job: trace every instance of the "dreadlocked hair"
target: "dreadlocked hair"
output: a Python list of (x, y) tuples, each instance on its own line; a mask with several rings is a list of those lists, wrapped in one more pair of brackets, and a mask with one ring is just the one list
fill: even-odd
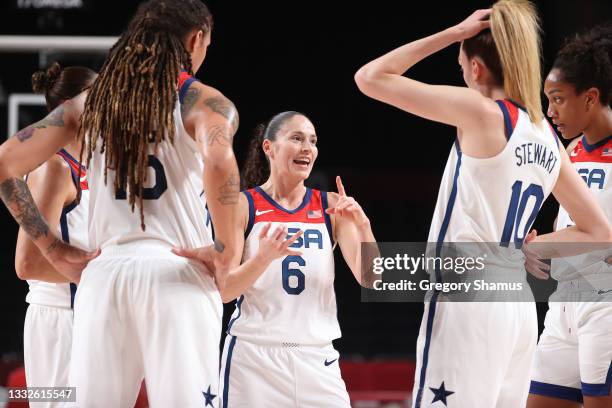
[(87, 166), (100, 141), (100, 153), (105, 153), (104, 181), (107, 182), (108, 169), (115, 170), (114, 186), (115, 192), (125, 191), (133, 212), (137, 201), (140, 208), (141, 229), (145, 230), (143, 203), (143, 186), (147, 179), (148, 153), (148, 143), (155, 143), (155, 147), (167, 137), (172, 144), (175, 136), (175, 126), (173, 113), (177, 99), (177, 85), (180, 72), (184, 70), (193, 75), (190, 55), (183, 43), (186, 35), (196, 28), (208, 34), (212, 28), (212, 17), (207, 7), (199, 0), (149, 0), (141, 5), (125, 31), (111, 49), (98, 77), (87, 96), (81, 126), (87, 137), (80, 155), (87, 149)]

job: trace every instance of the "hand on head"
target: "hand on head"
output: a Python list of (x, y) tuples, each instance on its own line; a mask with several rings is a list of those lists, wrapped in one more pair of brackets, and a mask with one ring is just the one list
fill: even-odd
[(459, 36), (457, 41), (461, 41), (475, 36), (483, 30), (490, 27), (490, 23), (489, 19), (492, 9), (482, 9), (476, 11), (473, 13), (463, 21), (455, 26), (455, 28)]

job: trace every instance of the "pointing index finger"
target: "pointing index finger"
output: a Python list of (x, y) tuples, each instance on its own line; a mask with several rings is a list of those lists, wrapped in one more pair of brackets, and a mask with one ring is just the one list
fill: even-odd
[(346, 197), (347, 196), (340, 176), (337, 176), (336, 178), (336, 182), (339, 195), (342, 196)]

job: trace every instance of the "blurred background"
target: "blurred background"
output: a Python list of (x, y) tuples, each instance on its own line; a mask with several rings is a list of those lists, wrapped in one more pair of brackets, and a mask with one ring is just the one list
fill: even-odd
[[(453, 128), (421, 119), (369, 99), (359, 93), (352, 76), (362, 64), (393, 48), (456, 24), (476, 9), (491, 5), (485, 1), (417, 2), (380, 0), (375, 2), (272, 1), (248, 2), (232, 0), (209, 0), (208, 4), (216, 21), (207, 58), (196, 77), (220, 90), (234, 102), (240, 113), (240, 126), (234, 146), (241, 165), (254, 127), (282, 110), (305, 111), (315, 124), (319, 139), (319, 158), (310, 182), (313, 187), (335, 191), (334, 175), (342, 175), (348, 194), (354, 196), (368, 213), (378, 241), (422, 241), (426, 239), (445, 162), (456, 132)], [(412, 383), (414, 353), (423, 308), (421, 304), (395, 303), (361, 303), (359, 286), (336, 251), (336, 287), (339, 319), (344, 336), (334, 344), (343, 356), (343, 372), (355, 405), (364, 407), (406, 398)], [(2, 0), (0, 7), (0, 35), (73, 36), (119, 36), (138, 4), (136, 0)], [(5, 384), (9, 370), (19, 365), (22, 358), (22, 335), (27, 284), (17, 278), (13, 266), (17, 226), (4, 206), (0, 206), (1, 247), (0, 252), (0, 385)], [(78, 64), (98, 69), (104, 60), (105, 52), (65, 52), (51, 49), (23, 52), (0, 50), (0, 142), (8, 136), (8, 102), (11, 94), (31, 93), (30, 74), (56, 60), (63, 66)], [(566, 37), (612, 18), (612, 2), (605, 0), (556, 1), (535, 1), (542, 18), (544, 73), (548, 72), (555, 54)], [(415, 66), (411, 76), (430, 83), (463, 85), (457, 60), (458, 48), (456, 44)], [(552, 197), (546, 203), (535, 225), (539, 232), (549, 232), (558, 207)], [(24, 106), (18, 109), (19, 128), (39, 119), (45, 113), (42, 106)], [(234, 306), (226, 305), (226, 322)], [(542, 320), (547, 305), (539, 305)]]

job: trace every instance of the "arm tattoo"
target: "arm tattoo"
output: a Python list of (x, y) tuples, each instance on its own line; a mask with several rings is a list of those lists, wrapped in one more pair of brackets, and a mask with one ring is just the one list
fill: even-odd
[(21, 130), (15, 135), (20, 142), (24, 142), (32, 137), (34, 133), (35, 129), (42, 129), (50, 126), (63, 127), (64, 125), (63, 114), (64, 116), (64, 106), (60, 105), (55, 109), (48, 115), (40, 121)]
[(47, 236), (49, 232), (49, 228), (46, 222), (40, 213), (31, 195), (26, 183), (22, 180), (18, 178), (10, 178), (0, 184), (0, 196), (18, 223), (26, 232), (32, 240), (36, 240), (42, 236)]
[(220, 96), (204, 99), (204, 104), (212, 110), (217, 113), (223, 116), (231, 122), (233, 134), (237, 131), (239, 120), (238, 113), (233, 103), (228, 99), (224, 97)]
[(239, 196), (240, 190), (240, 178), (238, 174), (234, 173), (228, 179), (219, 189), (219, 194), (218, 201), (223, 205), (234, 205), (238, 203)]
[(184, 119), (191, 111), (198, 99), (200, 95), (200, 91), (194, 87), (187, 90), (183, 99), (183, 103), (181, 105), (181, 114)]
[(58, 238), (54, 238), (56, 239), (47, 247), (46, 252), (48, 254), (52, 253), (58, 246), (61, 242)]
[(234, 133), (229, 128), (227, 125), (222, 125), (216, 124), (211, 126), (206, 129), (205, 138), (205, 142), (210, 146), (216, 143), (222, 146), (231, 146), (233, 141), (233, 137)]
[(33, 134), (35, 129), (34, 126), (29, 126), (16, 133), (15, 135), (20, 142), (23, 142), (29, 139)]

